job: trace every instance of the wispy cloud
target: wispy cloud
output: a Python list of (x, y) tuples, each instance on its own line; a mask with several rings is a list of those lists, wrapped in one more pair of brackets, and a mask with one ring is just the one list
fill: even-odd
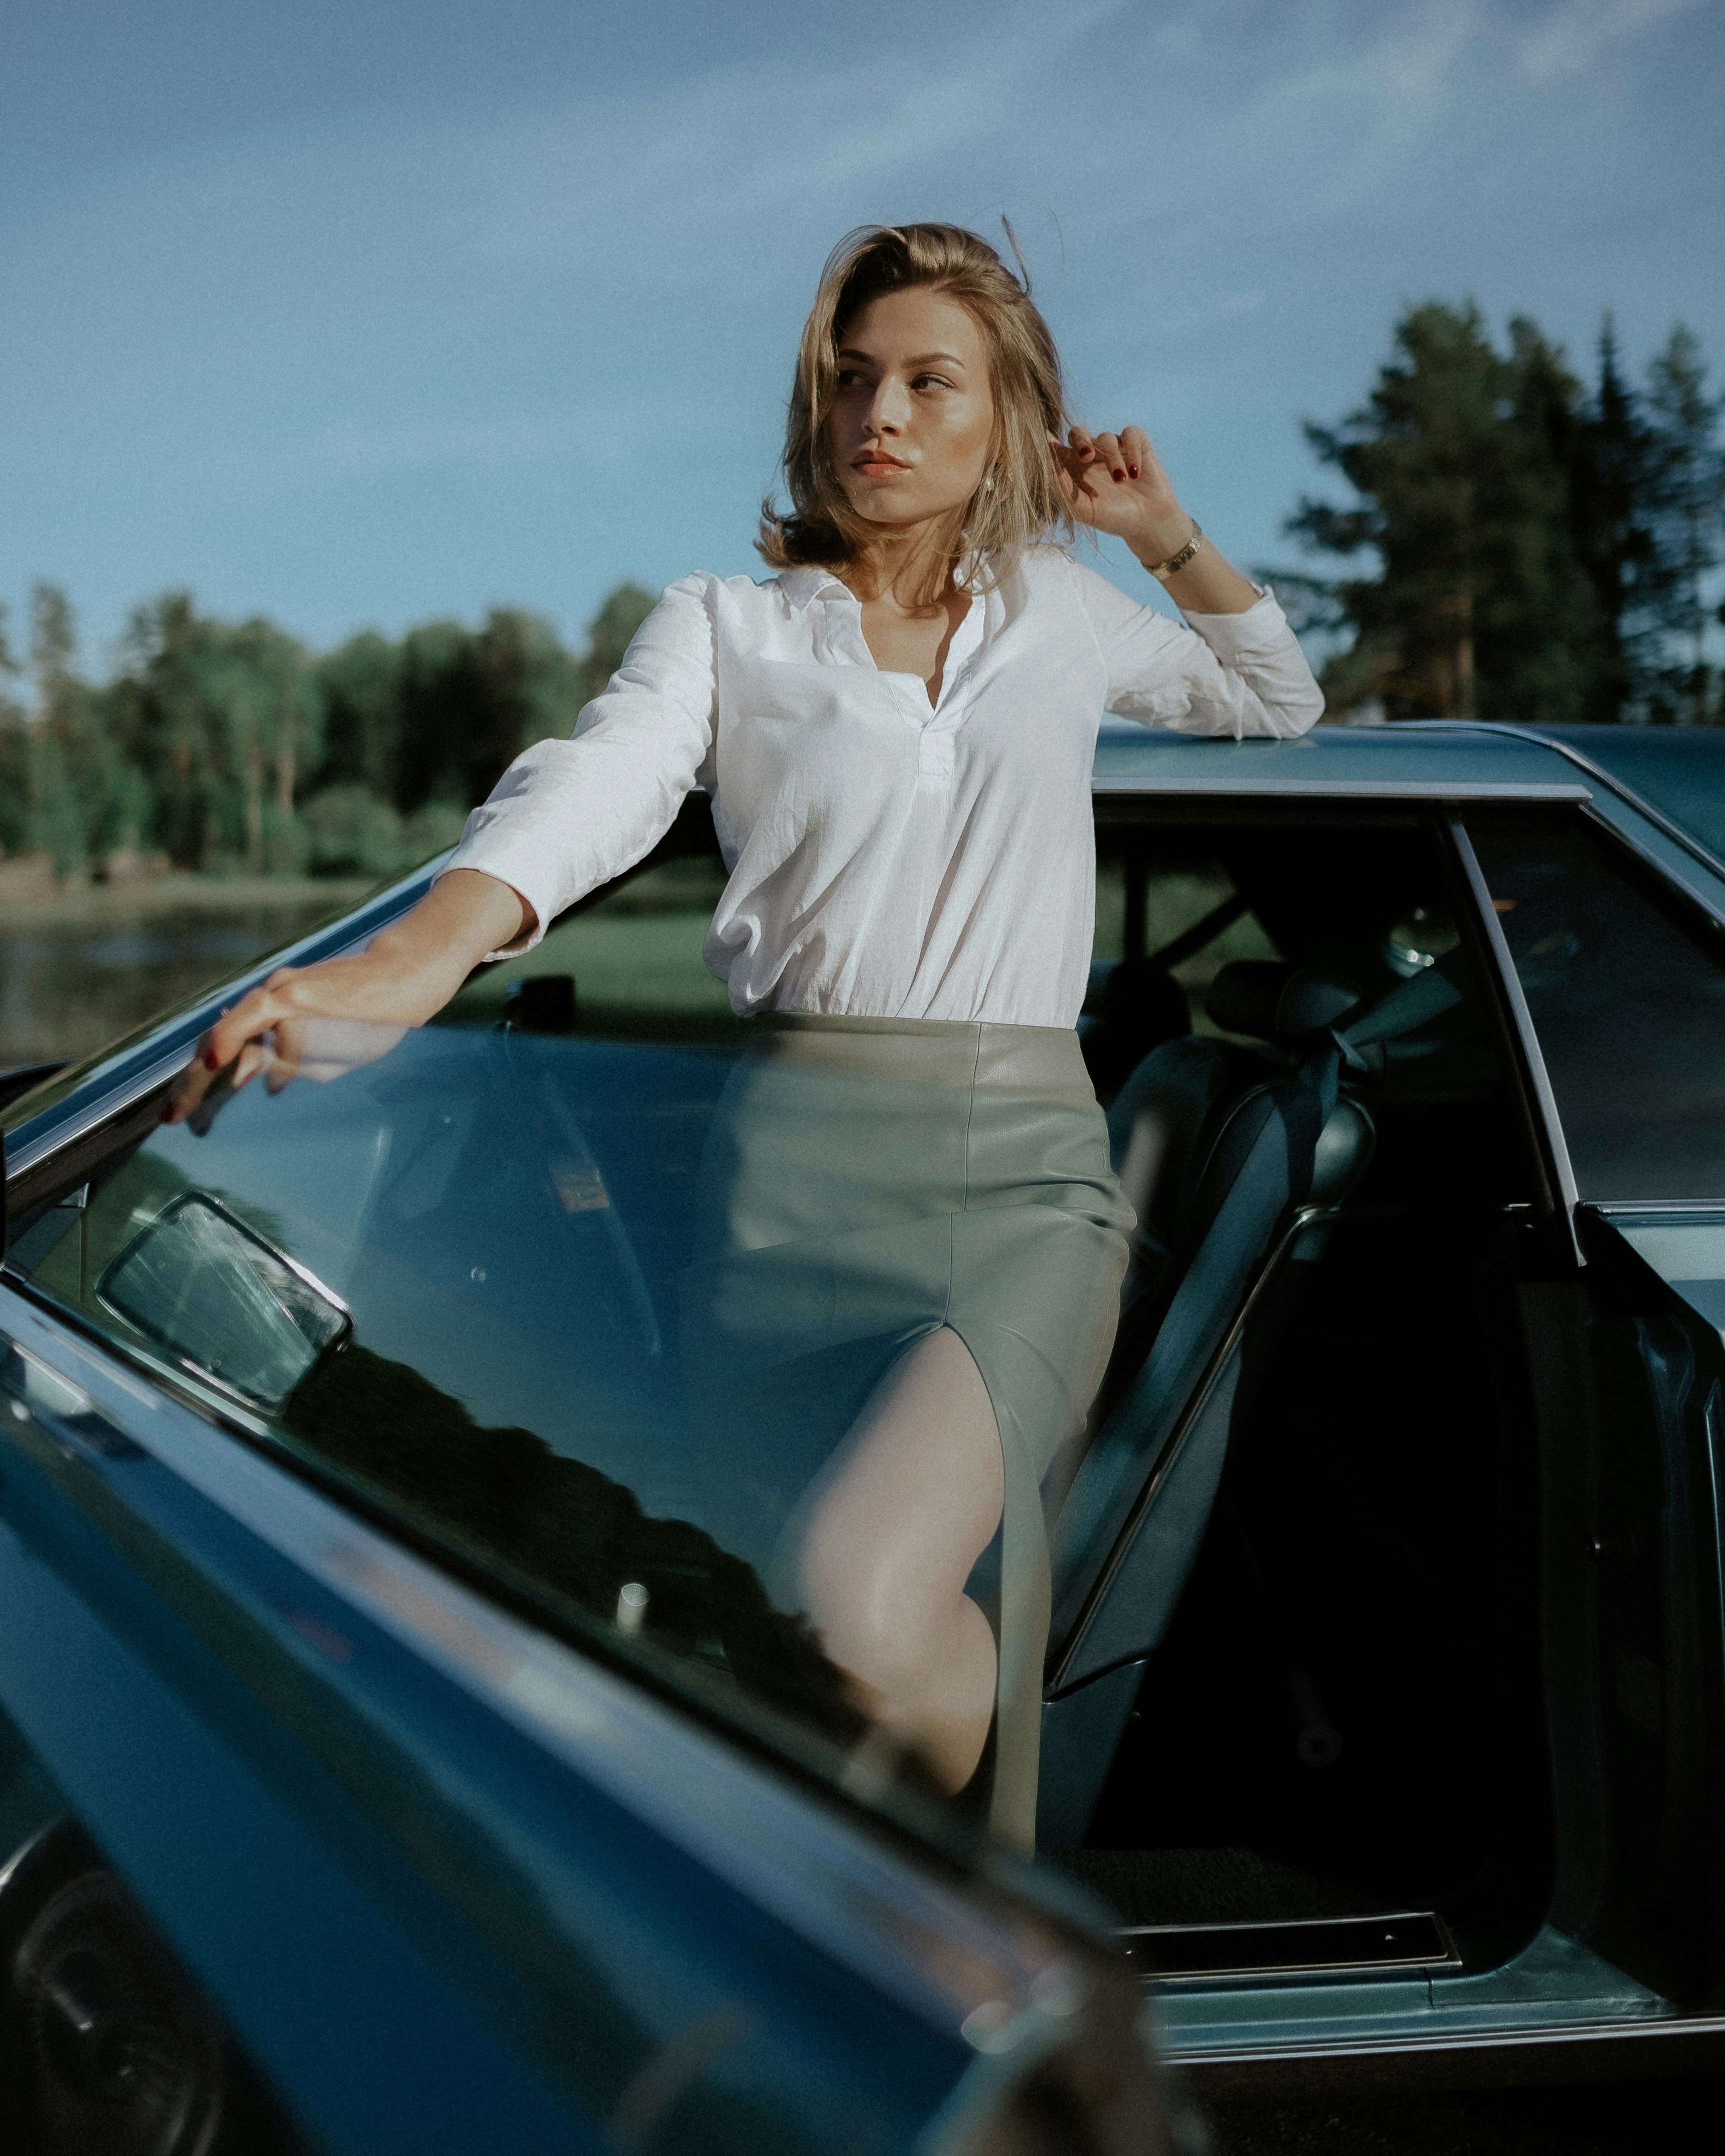
[(1522, 73), (1530, 81), (1543, 82), (1583, 73), (1592, 67), (1607, 47), (1692, 10), (1701, 0), (1563, 0), (1521, 38), (1519, 55)]
[[(932, 40), (917, 68), (880, 67), (861, 44), (854, 66), (779, 64), (726, 69), (655, 96), (585, 104), (528, 126), (504, 129), (471, 145), (465, 159), (475, 198), (461, 221), (459, 239), (477, 254), (498, 262), (553, 263), (606, 244), (619, 218), (657, 235), (667, 267), (696, 255), (717, 276), (757, 251), (778, 259), (778, 241), (832, 203), (869, 191), (883, 199), (919, 174), (942, 173), (970, 156), (996, 164), (1037, 105), (1051, 106), (1048, 79), (1095, 34), (1112, 34), (1129, 12), (1129, 0), (1091, 0), (1059, 12), (1024, 7), (1002, 12), (980, 39), (970, 24), (961, 39)], [(655, 281), (651, 249), (639, 264), (646, 282)]]

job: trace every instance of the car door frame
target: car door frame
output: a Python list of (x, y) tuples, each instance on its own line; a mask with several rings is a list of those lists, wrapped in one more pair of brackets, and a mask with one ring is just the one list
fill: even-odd
[[(1538, 1421), (1542, 1656), (1556, 1820), (1553, 1897), (1547, 1922), (1527, 1949), (1504, 1969), (1445, 1986), (1471, 2026), (1435, 2027), (1435, 1988), (1312, 1984), (1298, 1994), (1269, 1985), (1222, 1986), (1164, 2000), (1164, 2024), (1174, 2056), (1200, 2071), (1199, 2086), (1327, 2084), (1337, 2071), (1373, 2073), (1394, 2056), (1409, 2082), (1456, 2085), (1531, 2073), (1554, 2079), (1574, 2073), (1577, 2044), (1586, 2043), (1599, 2070), (1633, 2074), (1725, 2059), (1725, 2015), (1691, 1981), (1684, 2004), (1656, 1989), (1663, 1982), (1681, 1995), (1695, 1956), (1637, 1926), (1634, 1871), (1619, 1864), (1599, 1732), (1600, 1652), (1593, 1632), (1597, 1497), (1578, 1479), (1571, 1432), (1584, 1428), (1584, 1462), (1597, 1461), (1603, 1450), (1585, 1342), (1589, 1299), (1604, 1292), (1600, 1237), (1612, 1209), (1581, 1206), (1554, 1096), (1515, 968), (1466, 830), (1467, 815), (1517, 806), (1563, 808), (1599, 824), (1642, 865), (1725, 927), (1725, 869), (1718, 904), (1700, 895), (1688, 860), (1680, 869), (1662, 833), (1634, 829), (1634, 809), (1556, 768), (1551, 782), (1445, 778), (1436, 753), (1433, 775), (1258, 780), (1244, 769), (1235, 784), (1182, 785), (1177, 763), (1149, 782), (1122, 768), (1096, 783), (1099, 796), (1169, 796), (1215, 803), (1348, 801), (1391, 809), (1423, 803), (1437, 819), (1465, 916), (1458, 922), (1491, 1007), (1538, 1190), (1519, 1239), (1520, 1296)], [(1707, 1527), (1699, 1552), (1715, 1587), (1690, 1600), (1725, 1650), (1716, 1506), (1725, 1481), (1720, 1442), (1725, 1412), (1714, 1412), (1698, 1450), (1692, 1431), (1673, 1447), (1651, 1416), (1645, 1435), (1666, 1458), (1683, 1458), (1691, 1485), (1704, 1470)], [(1715, 1756), (1712, 1710), (1696, 1701), (1708, 1722), (1707, 1758)], [(1685, 1508), (1691, 1543), (1703, 1507)], [(1710, 1910), (1706, 1923), (1715, 1943), (1725, 1939)]]
[[(1548, 1712), (1553, 1755), (1558, 1851), (1551, 1922), (1704, 2023), (1725, 1984), (1725, 1872), (1715, 1820), (1725, 1788), (1725, 1342), (1640, 1255), (1623, 1231), (1633, 1223), (1725, 1217), (1725, 1201), (1582, 1201), (1533, 1019), (1461, 813), (1450, 829), (1474, 900), (1473, 925), (1514, 1042), (1523, 1096), (1562, 1201), (1574, 1265), (1525, 1265), (1520, 1290), (1541, 1425), (1543, 1573)], [(1671, 841), (1623, 799), (1589, 800), (1579, 812), (1617, 854), (1629, 881), (1655, 884), (1666, 902), (1725, 935), (1725, 869), (1714, 896), (1694, 871), (1702, 857), (1692, 843), (1675, 862)], [(1625, 1508), (1662, 1514), (1659, 1527), (1625, 1528)], [(1643, 1651), (1654, 1614), (1666, 1652), (1656, 1661)], [(1642, 1639), (1631, 1645), (1624, 1629), (1638, 1607)], [(1658, 1747), (1664, 1758), (1632, 1764), (1627, 1754)]]

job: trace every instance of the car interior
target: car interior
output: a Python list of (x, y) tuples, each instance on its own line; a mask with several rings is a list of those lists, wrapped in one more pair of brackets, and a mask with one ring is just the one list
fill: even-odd
[[(1172, 1979), (1489, 1967), (1532, 1935), (1547, 1883), (1548, 1820), (1536, 1650), (1532, 1416), (1515, 1312), (1512, 1246), (1534, 1199), (1533, 1171), (1439, 823), (1373, 805), (1101, 802), (1097, 951), (1080, 1034), (1138, 1224), (1115, 1355), (1088, 1430), (1049, 1483), (1056, 1598), (1045, 1709), (1040, 1853), (1111, 1902), (1144, 1969)], [(530, 958), (484, 978), (436, 1024), (341, 1086), (242, 1094), (192, 1130), (133, 1121), (103, 1163), (26, 1193), (9, 1264), (110, 1338), (209, 1395), (237, 1424), (547, 1622), (594, 1635), (715, 1712), (740, 1694), (845, 1747), (860, 1732), (810, 1635), (700, 1527), (696, 1448), (675, 1376), (678, 1290), (702, 1145), (738, 1031), (706, 987), (699, 951), (716, 868), (710, 815), (697, 800), (641, 871), (567, 916)]]
[[(1514, 1319), (1510, 1242), (1532, 1190), (1502, 1057), (1456, 927), (1460, 913), (1438, 830), (1418, 821), (1266, 811), (1213, 824), (1188, 807), (1147, 823), (1137, 803), (1098, 834), (1103, 875), (1126, 895), (1118, 946), (1096, 965), (1083, 1040), (1140, 1224), (1113, 1365), (1091, 1425), (1091, 1452), (1136, 1442), (1134, 1489), (1144, 1520), (1111, 1575), (1074, 1568), (1060, 1537), (1082, 1495), (1083, 1466), (1056, 1520), (1056, 1620), (1045, 1738), (1044, 1845), (1050, 1857), (1101, 1890), (1128, 1920), (1134, 1953), (1163, 1976), (1490, 1965), (1522, 1942), (1537, 1923), (1546, 1812), (1535, 1647), (1532, 1419)], [(1316, 1056), (1341, 1065), (1322, 1132), (1291, 1135), (1307, 1163), (1242, 1216), (1254, 1126)], [(1214, 1283), (1198, 1357), (1212, 1359), (1209, 1410), (1190, 1399), (1121, 1430), (1199, 1270)], [(1195, 922), (1146, 921), (1159, 883), (1212, 905)], [(1087, 1671), (1073, 1638), (1084, 1621), (1105, 1636)], [(1349, 1057), (1325, 1037), (1377, 1034)]]

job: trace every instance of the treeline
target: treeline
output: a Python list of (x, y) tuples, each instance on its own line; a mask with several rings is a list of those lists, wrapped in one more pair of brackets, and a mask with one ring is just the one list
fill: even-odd
[(513, 608), (495, 608), (478, 630), (442, 620), (411, 629), (398, 641), (367, 632), (320, 657), (262, 618), (235, 624), (199, 613), (189, 594), (172, 593), (136, 610), (116, 676), (98, 685), (80, 671), (72, 610), (61, 591), (44, 583), (32, 595), (27, 651), (13, 653), (0, 613), (0, 853), (49, 856), (59, 878), (112, 872), (153, 859), (182, 869), (250, 875), (393, 874), (454, 840), (465, 816), (525, 744), (570, 729), (581, 705), (602, 687), (655, 596), (632, 584), (614, 591), (592, 624), (585, 652), (570, 653), (544, 620)]
[(1266, 572), (1302, 610), (1297, 624), (1348, 636), (1323, 671), (1332, 714), (1369, 710), (1391, 718), (1446, 716), (1542, 722), (1720, 723), (1725, 717), (1720, 671), (1712, 662), (1725, 483), (1718, 435), (1722, 400), (1709, 394), (1699, 341), (1679, 325), (1638, 386), (1625, 378), (1608, 316), (1590, 386), (1531, 320), (1512, 320), (1506, 349), (1495, 345), (1475, 305), (1415, 306), (1395, 326), (1393, 351), (1363, 405), (1336, 426), (1306, 425), (1315, 453), (1350, 482), (1357, 499), (1345, 506), (1307, 499), (1285, 527), (1312, 550), (1362, 562), (1360, 572), (1328, 580)]

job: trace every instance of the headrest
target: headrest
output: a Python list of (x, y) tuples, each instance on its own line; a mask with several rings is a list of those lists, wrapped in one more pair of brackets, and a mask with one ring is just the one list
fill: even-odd
[(1335, 1024), (1363, 1000), (1360, 989), (1311, 971), (1275, 962), (1239, 960), (1223, 968), (1209, 987), (1204, 1003), (1209, 1017), (1223, 1031), (1255, 1039), (1289, 1044), (1300, 1043), (1314, 1032)]

